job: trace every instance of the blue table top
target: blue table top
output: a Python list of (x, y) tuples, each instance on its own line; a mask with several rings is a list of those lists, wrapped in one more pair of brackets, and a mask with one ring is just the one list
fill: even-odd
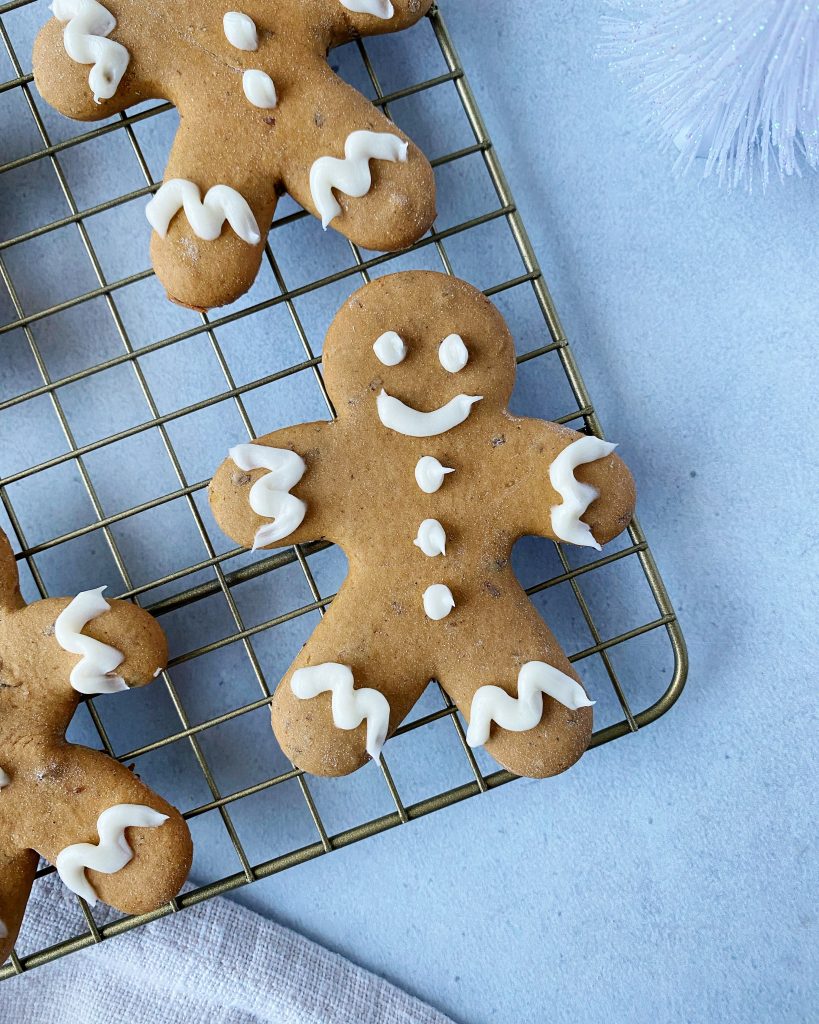
[[(244, 889), (235, 897), (371, 968), (467, 1024), (559, 1022), (803, 1021), (817, 1003), (815, 880), (815, 690), (817, 647), (812, 607), (816, 584), (816, 523), (810, 496), (815, 490), (817, 279), (819, 178), (813, 173), (751, 196), (672, 176), (669, 162), (636, 128), (640, 109), (594, 54), (602, 3), (444, 0), (444, 11), (607, 434), (620, 442), (638, 482), (640, 516), (687, 636), (691, 662), (690, 682), (679, 704), (654, 726), (590, 753), (572, 771), (546, 783), (519, 782)], [(321, 410), (286, 407), (281, 423), (321, 414)], [(25, 437), (10, 440), (14, 463), (26, 464)]]

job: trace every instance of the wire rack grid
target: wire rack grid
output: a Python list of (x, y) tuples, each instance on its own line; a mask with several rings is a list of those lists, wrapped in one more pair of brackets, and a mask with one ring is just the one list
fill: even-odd
[[(315, 569), (329, 544), (305, 545), (255, 560), (223, 543), (202, 499), (208, 480), (192, 478), (173, 432), (180, 423), (213, 409), (233, 408), (249, 438), (272, 428), (266, 420), (257, 431), (249, 407), (254, 395), (295, 378), (308, 379), (332, 416), (322, 377), (320, 356), (299, 302), (319, 296), (328, 322), (341, 297), (372, 275), (403, 268), (407, 262), (454, 272), (452, 249), (466, 240), (473, 246), (486, 226), (502, 229), (514, 252), (518, 271), (483, 287), (497, 301), (523, 294), (536, 310), (535, 341), (518, 352), (519, 369), (552, 358), (570, 396), (568, 412), (549, 417), (601, 435), (600, 426), (461, 63), (438, 6), (398, 44), (413, 69), (440, 60), (436, 72), (387, 90), (377, 56), (381, 41), (359, 41), (342, 49), (360, 65), (374, 103), (406, 127), (396, 110), (406, 99), (423, 102), (445, 89), (468, 133), (467, 143), (433, 158), (437, 173), (472, 160), (493, 199), (487, 208), (440, 222), (407, 253), (366, 256), (345, 241), (346, 266), (288, 287), (282, 265), (284, 231), (306, 231), (313, 221), (297, 208), (278, 216), (266, 250), (266, 278), (240, 305), (209, 315), (191, 313), (185, 328), (138, 345), (124, 309), (129, 288), (155, 280), (149, 268), (112, 278), (104, 269), (93, 220), (151, 196), (158, 186), (139, 131), (173, 112), (168, 103), (154, 103), (90, 129), (82, 128), (56, 141), (14, 38), (13, 18), (33, 0), (15, 0), (0, 6), (0, 33), (11, 72), (0, 85), (0, 100), (14, 94), (34, 128), (27, 150), (0, 165), (0, 198), (11, 196), (10, 176), (43, 168), (57, 181), (63, 212), (0, 240), (0, 272), (8, 295), (7, 320), (0, 327), (0, 345), (19, 339), (37, 374), (22, 391), (6, 382), (0, 402), (0, 417), (41, 401), (58, 424), (65, 450), (7, 472), (0, 480), (2, 508), (31, 595), (46, 597), (51, 589), (40, 562), (53, 552), (67, 559), (72, 542), (99, 541), (122, 581), (120, 597), (133, 599), (163, 619), (218, 599), (229, 620), (221, 635), (175, 647), (162, 684), (173, 718), (165, 718), (161, 734), (130, 748), (117, 743), (97, 701), (87, 700), (88, 728), (111, 756), (140, 767), (152, 755), (184, 746), (207, 792), (183, 811), (189, 823), (216, 818), (233, 854), (236, 870), (219, 873), (151, 914), (121, 917), (100, 925), (80, 898), (77, 932), (40, 949), (15, 949), (0, 978), (8, 978), (159, 917), (225, 893), (511, 781), (515, 777), (466, 745), (463, 724), (445, 693), (433, 685), (434, 700), (397, 731), (410, 754), (424, 733), (444, 722), (466, 777), (455, 786), (436, 776), (421, 799), (409, 799), (394, 768), (395, 739), (388, 744), (382, 764), (361, 770), (389, 804), (374, 817), (360, 802), (351, 802), (358, 819), (335, 831), (314, 795), (323, 780), (308, 779), (291, 764), (245, 785), (223, 785), (206, 749), (208, 734), (268, 708), (274, 676), (259, 648), (266, 638), (283, 636), (279, 665), (285, 666), (334, 595)], [(639, 524), (635, 521), (614, 551), (575, 562), (559, 545), (539, 547), (528, 562), (527, 590), (535, 601), (557, 592), (573, 609), (564, 632), (583, 628), (591, 641), (570, 655), (572, 661), (596, 666), (615, 713), (592, 737), (596, 747), (653, 722), (675, 702), (685, 684), (687, 661), (681, 630)], [(75, 232), (92, 275), (90, 286), (33, 310), (12, 264), (17, 247), (52, 239), (64, 231)], [(161, 493), (111, 512), (92, 460), (149, 432), (157, 436), (173, 470), (172, 484)], [(138, 557), (124, 553), (123, 528), (146, 514), (166, 515), (180, 506), (193, 523), (203, 557), (188, 556), (172, 570), (137, 581)], [(91, 506), (90, 520), (32, 543), (14, 489), (70, 465)], [(116, 369), (132, 374), (149, 416), (104, 436), (77, 437), (68, 395), (75, 386), (90, 386)], [(276, 850), (249, 851), (235, 820), (244, 802), (292, 789), (309, 820), (313, 838)], [(272, 372), (238, 381), (224, 335), (235, 323), (241, 331), (275, 309), (284, 313), (301, 351)], [(226, 650), (237, 652), (254, 680), (256, 695), (245, 701), (229, 700), (218, 712), (192, 715), (178, 678), (187, 670)], [(82, 206), (65, 165), (75, 151), (111, 145), (123, 138), (142, 179), (135, 187)], [(166, 411), (145, 361), (169, 351), (182, 367), (186, 343), (204, 340), (220, 375), (203, 398)], [(105, 358), (57, 375), (42, 344), (51, 320), (57, 333), (74, 313), (92, 329), (102, 308), (119, 347)], [(629, 628), (611, 630), (601, 623), (589, 593), (602, 574), (634, 566), (637, 575), (624, 584), (622, 604), (632, 610)], [(270, 588), (283, 577), (276, 613), (252, 622), (241, 593), (259, 580)], [(663, 678), (656, 700), (631, 698), (635, 677), (654, 672)], [(643, 638), (660, 636), (662, 645), (651, 657), (634, 648)], [(174, 803), (184, 806), (166, 777), (154, 786)], [(634, 647), (629, 685), (617, 659)], [(444, 125), (446, 138), (454, 134), (454, 119)], [(611, 591), (613, 578), (606, 576), (600, 589)], [(206, 686), (207, 668), (201, 669), (199, 686)], [(42, 867), (35, 885), (53, 869)], [(639, 586), (649, 604), (635, 599)], [(237, 439), (225, 433), (222, 448)]]

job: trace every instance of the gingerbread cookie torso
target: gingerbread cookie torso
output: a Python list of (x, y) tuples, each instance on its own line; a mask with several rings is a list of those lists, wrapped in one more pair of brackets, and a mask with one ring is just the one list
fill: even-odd
[(67, 116), (83, 120), (102, 119), (151, 98), (168, 98), (179, 110), (180, 124), (161, 186), (145, 211), (154, 230), (151, 246), (154, 267), (171, 300), (201, 310), (234, 301), (250, 287), (257, 272), (279, 194), (288, 192), (309, 211), (359, 245), (374, 250), (399, 250), (415, 242), (430, 226), (436, 212), (432, 169), (420, 150), (368, 100), (336, 76), (327, 63), (328, 49), (357, 37), (398, 31), (417, 22), (429, 8), (432, 0), (249, 0), (237, 12), (227, 0), (190, 3), (186, 0), (54, 0), (54, 18), (43, 27), (34, 45), (34, 80), (44, 99)]
[(83, 592), (73, 599), (45, 599), (26, 606), (19, 591), (16, 563), (7, 539), (0, 531), (0, 964), (8, 957), (19, 931), (40, 855), (55, 866), (65, 884), (92, 904), (98, 898), (125, 913), (142, 913), (156, 908), (176, 896), (187, 876), (192, 859), (191, 833), (179, 812), (140, 781), (133, 772), (104, 753), (67, 742), (64, 734), (83, 694), (109, 693), (148, 683), (167, 665), (166, 637), (152, 616), (128, 602), (103, 599), (102, 589)]
[(379, 278), (354, 294), (333, 320), (324, 347), (324, 376), (338, 419), (283, 429), (233, 449), (210, 483), (210, 503), (222, 530), (243, 546), (268, 548), (325, 537), (341, 545), (349, 559), (349, 572), (341, 590), (278, 687), (272, 706), (273, 728), (284, 751), (300, 768), (321, 775), (344, 775), (375, 756), (433, 678), (439, 681), (469, 722), (468, 743), (485, 746), (502, 765), (519, 774), (543, 778), (568, 768), (587, 749), (592, 727), (591, 705), (572, 666), (511, 571), (510, 552), (517, 538), (531, 534), (597, 548), (624, 530), (632, 519), (635, 495), (632, 477), (609, 443), (549, 422), (513, 416), (506, 407), (515, 379), (514, 343), (501, 315), (482, 293), (462, 281), (436, 273), (410, 272)]

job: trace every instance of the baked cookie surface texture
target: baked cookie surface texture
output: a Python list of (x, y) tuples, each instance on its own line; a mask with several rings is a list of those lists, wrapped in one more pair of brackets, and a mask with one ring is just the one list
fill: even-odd
[(20, 593), (16, 563), (6, 536), (0, 531), (0, 963), (5, 961), (17, 938), (40, 855), (55, 867), (66, 886), (92, 904), (99, 899), (125, 913), (142, 913), (159, 907), (179, 893), (191, 865), (192, 849), (188, 827), (179, 812), (140, 781), (133, 772), (104, 753), (67, 742), (64, 734), (83, 694), (111, 693), (148, 683), (167, 665), (167, 644), (160, 627), (148, 613), (126, 601), (103, 599), (101, 587), (69, 598), (45, 599), (26, 605)]
[(231, 11), (229, 1), (145, 0), (53, 0), (52, 17), (36, 38), (33, 61), (34, 79), (43, 98), (63, 114), (81, 120), (101, 120), (148, 99), (164, 98), (176, 105), (181, 120), (161, 186), (145, 210), (152, 227), (151, 256), (156, 272), (172, 301), (201, 310), (230, 303), (248, 290), (256, 275), (279, 195), (286, 191), (323, 222), (365, 248), (392, 251), (410, 246), (429, 228), (436, 212), (433, 170), (419, 149), (371, 103), (334, 73), (326, 62), (329, 49), (357, 37), (394, 32), (415, 24), (431, 6), (431, 0), (248, 0)]
[(624, 530), (632, 519), (635, 497), (633, 479), (611, 444), (546, 421), (514, 416), (506, 409), (515, 379), (515, 346), (502, 316), (480, 291), (460, 280), (432, 272), (410, 272), (379, 278), (352, 295), (332, 322), (323, 348), (324, 379), (338, 419), (290, 427), (233, 448), (210, 484), (210, 504), (223, 531), (244, 547), (272, 548), (324, 538), (341, 545), (349, 560), (348, 576), (331, 606), (277, 688), (272, 705), (272, 725), (282, 749), (298, 767), (319, 775), (345, 775), (375, 756), (433, 678), (438, 680), (469, 722), (468, 743), (485, 747), (501, 765), (518, 774), (544, 778), (568, 768), (586, 750), (592, 730), (591, 705), (572, 666), (513, 574), (510, 564), (511, 545), (526, 534), (597, 548)]

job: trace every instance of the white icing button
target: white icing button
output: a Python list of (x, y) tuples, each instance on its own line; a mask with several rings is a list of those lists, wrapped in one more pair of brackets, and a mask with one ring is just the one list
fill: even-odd
[(405, 436), (424, 437), (439, 435), (463, 423), (469, 416), (473, 405), (482, 400), (482, 396), (469, 396), (460, 394), (438, 409), (426, 413), (418, 411), (390, 395), (383, 389), (377, 397), (377, 411), (383, 425)]
[(415, 479), (420, 489), (427, 494), (431, 494), (437, 492), (443, 484), (444, 476), (453, 472), (452, 468), (444, 467), (437, 458), (430, 456), (422, 456), (415, 467)]
[(236, 48), (245, 51), (255, 51), (258, 47), (258, 38), (256, 26), (252, 19), (244, 13), (232, 11), (225, 13), (223, 20), (224, 33), (229, 43)]
[(574, 479), (574, 470), (580, 465), (596, 461), (613, 452), (617, 445), (592, 436), (583, 436), (566, 447), (550, 465), (549, 474), (551, 485), (561, 495), (562, 503), (551, 508), (551, 524), (555, 536), (564, 541), (601, 550), (601, 546), (592, 535), (590, 527), (581, 521), (581, 517), (598, 495), (597, 488)]
[(242, 81), (244, 94), (251, 104), (262, 109), (272, 109), (276, 107), (277, 101), (277, 95), (273, 81), (267, 73), (258, 69), (249, 69), (244, 71)]
[(0, 766), (0, 789), (4, 788), (9, 784), (11, 780), (9, 776), (5, 770)]
[(238, 467), (246, 472), (266, 468), (267, 473), (253, 483), (248, 498), (251, 509), (258, 515), (274, 521), (257, 529), (254, 539), (253, 550), (273, 544), (292, 533), (301, 523), (306, 515), (307, 507), (306, 503), (289, 492), (301, 479), (306, 469), (306, 462), (296, 453), (287, 449), (280, 449), (254, 444), (241, 444), (230, 449), (229, 456)]
[(170, 179), (165, 181), (145, 209), (146, 217), (153, 228), (161, 238), (165, 238), (172, 218), (183, 208), (193, 233), (203, 240), (212, 241), (218, 237), (226, 220), (240, 238), (253, 246), (260, 241), (260, 233), (251, 208), (239, 192), (227, 185), (219, 184), (212, 186), (206, 194), (204, 200), (200, 202), (200, 191), (197, 185), (187, 179)]
[(457, 373), (467, 364), (469, 356), (467, 348), (460, 335), (451, 334), (441, 342), (438, 351), (439, 359), (442, 366), (450, 373)]
[(380, 336), (373, 345), (373, 351), (381, 363), (387, 366), (394, 366), (400, 364), (407, 355), (407, 347), (402, 338), (395, 331), (387, 331)]
[(331, 707), (334, 725), (342, 730), (353, 730), (366, 720), (366, 750), (374, 760), (378, 761), (389, 729), (390, 706), (383, 694), (372, 688), (354, 689), (354, 679), (352, 671), (348, 666), (336, 663), (325, 663), (296, 670), (291, 677), (291, 690), (298, 699), (310, 699), (329, 691), (332, 695)]
[(440, 620), (447, 616), (455, 605), (454, 599), (449, 588), (442, 584), (434, 584), (427, 588), (423, 595), (423, 604), (426, 615), (433, 620)]
[(128, 688), (124, 680), (113, 672), (125, 660), (122, 652), (93, 638), (83, 635), (82, 631), (89, 622), (110, 610), (110, 605), (102, 596), (105, 586), (78, 594), (60, 614), (55, 623), (55, 638), (58, 644), (69, 653), (82, 656), (80, 662), (74, 666), (70, 674), (70, 683), (74, 689), (83, 694), (96, 694), (120, 692)]
[(93, 0), (54, 0), (51, 9), (56, 19), (67, 24), (63, 33), (64, 48), (70, 59), (81, 64), (93, 64), (88, 79), (95, 103), (113, 97), (128, 66), (130, 56), (126, 48), (116, 41), (107, 38), (117, 25), (116, 18), (101, 4)]
[(388, 133), (378, 133), (367, 130), (359, 130), (351, 133), (346, 139), (343, 159), (327, 156), (318, 158), (311, 167), (309, 180), (311, 196), (322, 221), (322, 226), (326, 229), (332, 220), (342, 212), (341, 207), (333, 194), (334, 188), (354, 198), (360, 198), (368, 193), (373, 183), (368, 161), (376, 159), (392, 162), (407, 162), (408, 144), (395, 135)]
[(340, 0), (341, 5), (355, 13), (366, 13), (383, 20), (387, 20), (393, 17), (394, 9), (391, 0)]
[(132, 827), (156, 828), (168, 820), (168, 816), (146, 806), (137, 804), (119, 804), (104, 810), (97, 819), (98, 844), (79, 843), (68, 846), (57, 855), (55, 866), (60, 878), (71, 891), (80, 896), (92, 907), (97, 901), (97, 894), (85, 876), (85, 869), (90, 869), (106, 874), (113, 874), (125, 867), (133, 857), (133, 852), (125, 837), (125, 828)]
[(440, 522), (434, 519), (425, 519), (419, 527), (417, 536), (413, 543), (427, 556), (432, 557), (439, 555), (445, 555), (446, 541), (446, 533)]
[(592, 706), (595, 702), (589, 700), (580, 684), (564, 673), (552, 666), (540, 661), (532, 661), (524, 664), (519, 671), (517, 683), (519, 697), (515, 699), (498, 686), (488, 685), (480, 687), (473, 696), (466, 742), (472, 747), (485, 744), (489, 738), (491, 722), (495, 721), (501, 728), (515, 732), (527, 731), (533, 728), (540, 722), (543, 706), (542, 694), (546, 694), (572, 710)]

